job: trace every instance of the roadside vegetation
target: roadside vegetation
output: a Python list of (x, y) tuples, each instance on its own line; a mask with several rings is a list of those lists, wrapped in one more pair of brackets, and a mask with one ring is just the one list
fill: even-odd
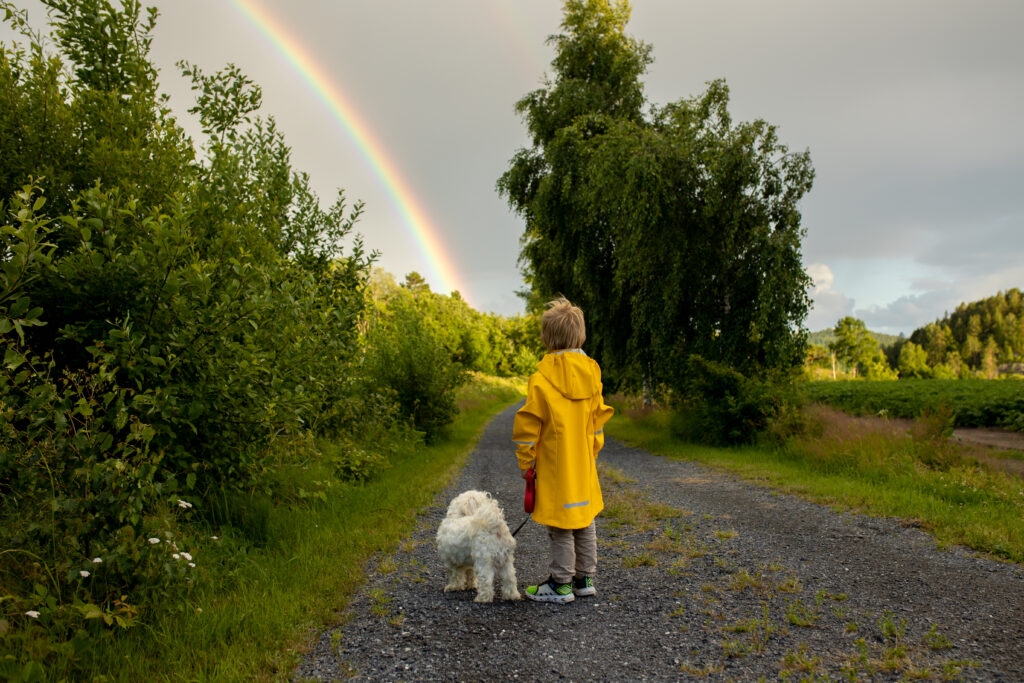
[(372, 556), (390, 551), (412, 532), (417, 513), (443, 489), (472, 449), (485, 424), (499, 410), (525, 395), (525, 381), (476, 375), (459, 389), (455, 400), (460, 411), (443, 438), (428, 446), (423, 445), (394, 454), (380, 473), (364, 482), (341, 482), (318, 470), (314, 463), (287, 474), (293, 498), (287, 504), (268, 505), (258, 518), (249, 519), (239, 527), (221, 527), (216, 538), (204, 537), (192, 552), (199, 569), (195, 589), (148, 615), (138, 627), (94, 641), (95, 650), (82, 659), (79, 672), (90, 678), (105, 675), (124, 680), (250, 680), (288, 677), (313, 634), (336, 621), (355, 590), (364, 582), (365, 566)]
[(14, 3), (0, 0), (0, 17), (19, 38), (0, 46), (0, 375), (0, 680), (55, 680), (148, 671), (172, 678), (192, 666), (196, 676), (246, 678), (267, 666), (269, 654), (342, 603), (367, 553), (394, 539), (486, 416), (518, 395), (514, 384), (486, 380), (483, 374), (511, 377), (530, 369), (539, 350), (536, 319), (479, 314), (458, 294), (435, 294), (415, 272), (400, 283), (376, 269), (356, 230), (365, 208), (340, 192), (330, 205), (321, 204), (305, 174), (293, 168), (283, 133), (260, 111), (261, 89), (232, 65), (212, 74), (182, 62), (179, 75), (191, 83), (200, 135), (193, 141), (169, 109), (148, 54), (158, 15), (136, 2), (45, 0), (50, 32), (37, 32)]
[(673, 427), (677, 419), (669, 410), (641, 408), (636, 401), (618, 403), (618, 413), (606, 429), (613, 436), (656, 454), (698, 462), (740, 475), (746, 479), (841, 509), (880, 516), (896, 517), (932, 533), (940, 545), (961, 545), (1003, 560), (1024, 562), (1024, 481), (1019, 477), (987, 466), (971, 455), (971, 449), (948, 440), (948, 415), (918, 418), (910, 430), (885, 419), (856, 418), (826, 407), (811, 407), (802, 412), (803, 430), (782, 442), (730, 447), (702, 445), (684, 440)]

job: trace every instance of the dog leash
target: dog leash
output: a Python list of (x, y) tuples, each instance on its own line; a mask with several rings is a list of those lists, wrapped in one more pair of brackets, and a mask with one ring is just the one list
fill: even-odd
[(530, 518), (529, 514), (518, 527), (512, 532), (512, 536), (515, 537), (516, 535)]

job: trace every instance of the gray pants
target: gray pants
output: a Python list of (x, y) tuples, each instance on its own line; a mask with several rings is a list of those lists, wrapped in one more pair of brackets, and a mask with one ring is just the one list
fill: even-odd
[(597, 538), (595, 525), (593, 521), (589, 526), (579, 529), (563, 529), (549, 526), (548, 530), (551, 546), (551, 562), (549, 568), (551, 577), (558, 583), (567, 583), (574, 577), (595, 576), (597, 561)]

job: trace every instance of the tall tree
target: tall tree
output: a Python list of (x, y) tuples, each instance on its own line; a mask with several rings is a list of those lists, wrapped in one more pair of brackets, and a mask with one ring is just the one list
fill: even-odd
[(906, 341), (900, 348), (898, 359), (898, 365), (899, 373), (901, 378), (927, 378), (931, 376), (931, 370), (927, 363), (927, 354), (924, 349), (912, 342)]
[(838, 321), (835, 327), (836, 340), (829, 345), (839, 360), (853, 368), (854, 376), (859, 375), (867, 379), (896, 379), (896, 374), (890, 367), (877, 341), (867, 329), (864, 321), (847, 316)]
[(609, 377), (637, 388), (655, 379), (679, 387), (685, 380), (688, 356), (695, 353), (752, 374), (802, 363), (808, 279), (801, 265), (800, 244), (803, 234), (796, 203), (810, 189), (813, 173), (808, 152), (793, 155), (779, 141), (774, 127), (762, 121), (734, 124), (728, 112), (728, 89), (722, 81), (711, 82), (703, 95), (646, 111), (641, 77), (651, 62), (650, 47), (625, 34), (630, 4), (605, 0), (570, 0), (565, 3), (562, 33), (549, 39), (556, 49), (552, 79), (517, 103), (534, 143), (516, 154), (497, 186), (526, 223), (520, 254), (525, 276), (534, 291), (546, 296), (562, 293), (582, 305), (588, 316), (588, 348), (600, 358)]

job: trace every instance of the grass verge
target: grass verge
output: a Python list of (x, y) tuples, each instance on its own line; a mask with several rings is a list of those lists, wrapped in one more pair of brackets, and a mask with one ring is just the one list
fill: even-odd
[(286, 680), (313, 632), (338, 621), (338, 612), (363, 581), (365, 563), (373, 554), (390, 549), (411, 531), (418, 510), (431, 502), (461, 466), (490, 417), (525, 394), (524, 382), (477, 376), (459, 393), (460, 412), (443, 441), (393, 457), (389, 467), (365, 484), (341, 486), (324, 501), (304, 507), (274, 507), (270, 512), (270, 540), (264, 547), (254, 548), (229, 537), (216, 538), (197, 560), (202, 579), (187, 601), (171, 607), (146, 624), (104, 640), (94, 661), (105, 662), (92, 676), (122, 680)]
[(863, 513), (901, 518), (932, 533), (940, 546), (958, 544), (1006, 561), (1024, 562), (1024, 482), (1020, 477), (992, 470), (974, 460), (956, 444), (928, 433), (927, 425), (906, 432), (880, 420), (875, 427), (837, 411), (819, 410), (811, 415), (811, 431), (778, 447), (717, 448), (681, 442), (671, 434), (671, 417), (665, 410), (636, 415), (620, 409), (607, 428), (609, 435), (653, 453), (678, 459), (694, 461), (736, 474), (748, 480), (838, 508)]

